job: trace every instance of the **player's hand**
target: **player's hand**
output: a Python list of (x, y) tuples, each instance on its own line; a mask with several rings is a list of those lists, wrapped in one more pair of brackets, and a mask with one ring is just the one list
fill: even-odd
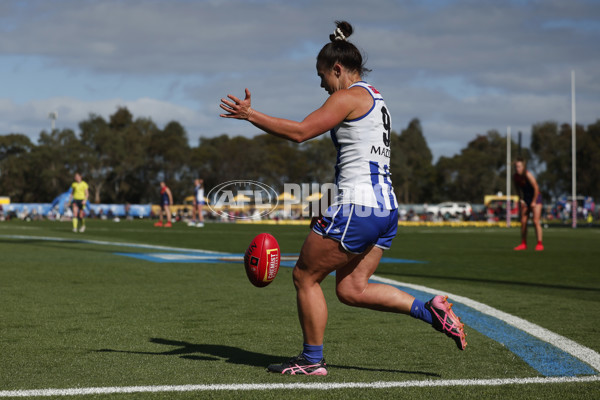
[(253, 111), (251, 108), (251, 95), (250, 91), (246, 87), (245, 92), (245, 96), (244, 100), (240, 100), (240, 99), (232, 95), (227, 95), (228, 100), (222, 98), (220, 106), (223, 110), (227, 112), (226, 114), (220, 114), (221, 117), (226, 118), (244, 119), (248, 120)]

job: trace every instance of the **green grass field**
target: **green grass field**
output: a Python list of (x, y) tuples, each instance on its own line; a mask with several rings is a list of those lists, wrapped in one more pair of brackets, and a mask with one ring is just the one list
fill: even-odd
[[(309, 229), (304, 226), (276, 226), (209, 224), (201, 230), (176, 223), (173, 229), (155, 229), (150, 221), (114, 222), (92, 220), (85, 234), (72, 234), (70, 222), (0, 222), (0, 391), (18, 390), (177, 385), (327, 383), (359, 383), (541, 377), (540, 373), (499, 343), (467, 326), (469, 347), (460, 353), (453, 342), (423, 323), (409, 317), (347, 307), (336, 301), (333, 278), (322, 284), (329, 306), (329, 322), (326, 334), (325, 355), (330, 368), (328, 377), (279, 376), (265, 373), (266, 364), (283, 361), (301, 351), (302, 338), (297, 318), (291, 268), (281, 268), (277, 279), (267, 288), (256, 289), (247, 280), (241, 263), (159, 263), (114, 253), (160, 253), (166, 250), (121, 246), (121, 242), (242, 253), (255, 234), (265, 231), (276, 236), (284, 253), (297, 253)], [(464, 296), (532, 322), (600, 353), (600, 229), (545, 229), (545, 252), (513, 252), (519, 236), (517, 229), (400, 228), (391, 250), (384, 256), (424, 261), (418, 264), (381, 264), (376, 275)], [(536, 398), (599, 399), (600, 381), (589, 382), (516, 384), (495, 386), (459, 385), (436, 387), (308, 389), (294, 388), (236, 391), (226, 387), (210, 391), (75, 395), (61, 398), (135, 399), (242, 398), (272, 399), (286, 398), (370, 399), (391, 398), (431, 399)], [(99, 242), (55, 241), (46, 238), (84, 239)]]

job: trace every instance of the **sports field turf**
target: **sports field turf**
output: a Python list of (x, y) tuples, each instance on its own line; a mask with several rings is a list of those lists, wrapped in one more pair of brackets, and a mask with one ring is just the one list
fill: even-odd
[[(0, 222), (0, 395), (51, 395), (55, 398), (142, 399), (235, 398), (275, 399), (280, 398), (374, 399), (389, 398), (433, 399), (529, 398), (600, 399), (599, 371), (580, 361), (592, 372), (584, 373), (569, 368), (569, 360), (538, 358), (547, 351), (534, 343), (515, 353), (511, 346), (484, 335), (488, 319), (477, 319), (482, 327), (467, 326), (469, 346), (461, 353), (451, 340), (411, 317), (346, 307), (335, 299), (334, 278), (325, 279), (323, 286), (329, 307), (329, 324), (326, 332), (325, 355), (330, 370), (327, 377), (280, 376), (264, 372), (267, 364), (285, 360), (301, 351), (302, 338), (297, 318), (291, 268), (282, 267), (274, 283), (258, 290), (248, 282), (241, 263), (208, 260), (189, 262), (165, 261), (160, 254), (199, 254), (155, 246), (216, 251), (241, 254), (255, 234), (268, 231), (278, 239), (283, 253), (297, 253), (309, 229), (305, 226), (280, 226), (208, 224), (202, 230), (176, 223), (172, 229), (153, 228), (151, 221), (89, 221), (85, 234), (72, 234), (70, 222)], [(381, 264), (376, 274), (383, 278), (462, 296), (531, 322), (590, 350), (589, 359), (598, 359), (600, 351), (600, 229), (545, 229), (545, 252), (515, 252), (511, 250), (518, 242), (518, 230), (501, 228), (401, 228), (387, 257), (421, 262)], [(550, 362), (558, 372), (547, 378), (536, 366), (547, 367)], [(147, 391), (126, 394), (107, 389), (135, 387)], [(67, 398), (46, 389), (74, 389)], [(567, 381), (582, 377), (591, 381)]]

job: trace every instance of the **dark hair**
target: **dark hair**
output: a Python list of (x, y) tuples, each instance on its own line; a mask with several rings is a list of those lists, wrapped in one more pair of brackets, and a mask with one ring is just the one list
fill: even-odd
[[(527, 166), (526, 160), (521, 156), (518, 156), (515, 160), (513, 164), (515, 166), (515, 170), (516, 168), (516, 164), (520, 162), (522, 163), (524, 167), (523, 172), (521, 175), (521, 176), (525, 176), (526, 174), (527, 168), (526, 170)], [(515, 172), (516, 175), (516, 170)]]
[(317, 67), (332, 68), (337, 61), (346, 68), (353, 71), (357, 71), (361, 76), (371, 71), (365, 67), (362, 54), (354, 45), (346, 39), (353, 34), (353, 26), (346, 21), (335, 21), (336, 25), (336, 29), (334, 33), (329, 36), (330, 42), (323, 46), (317, 57)]

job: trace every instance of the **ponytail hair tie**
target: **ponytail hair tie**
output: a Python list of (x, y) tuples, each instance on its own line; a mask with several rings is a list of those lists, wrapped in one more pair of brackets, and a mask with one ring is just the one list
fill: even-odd
[(334, 31), (335, 39), (336, 40), (346, 40), (346, 36), (343, 33), (339, 27)]

